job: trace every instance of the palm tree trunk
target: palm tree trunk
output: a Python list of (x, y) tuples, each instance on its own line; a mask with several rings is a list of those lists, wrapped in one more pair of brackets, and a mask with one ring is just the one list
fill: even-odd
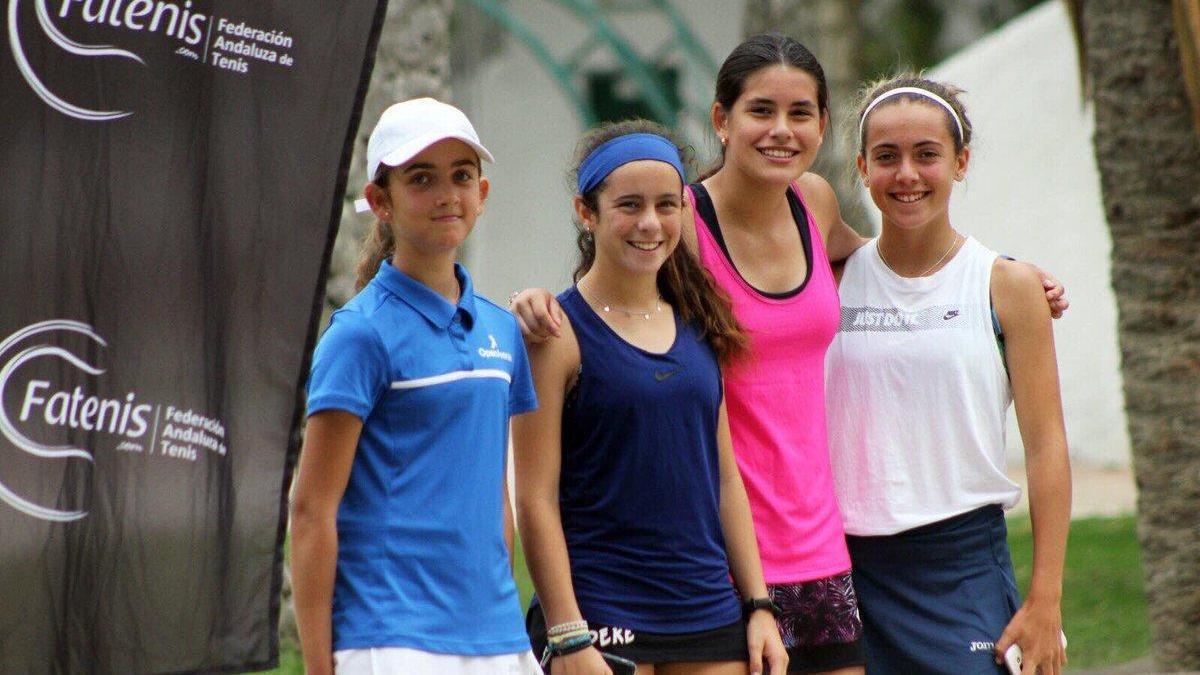
[(1182, 71), (1170, 0), (1087, 0), (1078, 4), (1086, 67), (1095, 103), (1096, 125), (1094, 143), (1101, 179), (1104, 205), (1113, 241), (1113, 282), (1119, 308), (1119, 336), (1127, 413), (1139, 491), (1139, 527), (1155, 657), (1161, 669), (1200, 669), (1200, 425), (1200, 242), (1200, 139), (1193, 124)]
[(748, 0), (744, 12), (744, 34), (751, 35), (766, 32), (778, 32), (797, 39), (814, 53), (822, 65), (830, 92), (831, 125), (827, 130), (824, 143), (812, 170), (826, 178), (837, 192), (844, 219), (857, 228), (868, 228), (867, 208), (862, 201), (854, 165), (856, 143), (849, 135), (856, 113), (856, 89), (863, 76), (860, 45), (863, 33), (860, 17), (861, 0)]

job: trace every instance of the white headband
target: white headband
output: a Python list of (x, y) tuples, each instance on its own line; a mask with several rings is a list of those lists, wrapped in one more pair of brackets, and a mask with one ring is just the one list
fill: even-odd
[(898, 95), (908, 94), (922, 96), (936, 103), (949, 112), (956, 125), (959, 142), (965, 142), (963, 125), (955, 109), (945, 100), (933, 92), (917, 87), (899, 87), (885, 92), (874, 99), (865, 109), (860, 119), (858, 130), (858, 138), (860, 143), (864, 142), (863, 133), (866, 118), (875, 107), (885, 100)]

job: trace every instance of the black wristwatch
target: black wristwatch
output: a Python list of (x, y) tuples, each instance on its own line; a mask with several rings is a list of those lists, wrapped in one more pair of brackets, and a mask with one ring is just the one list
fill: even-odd
[(769, 597), (760, 597), (745, 600), (742, 604), (743, 615), (744, 619), (749, 619), (750, 615), (759, 610), (768, 610), (771, 614), (777, 618), (781, 615), (782, 611)]

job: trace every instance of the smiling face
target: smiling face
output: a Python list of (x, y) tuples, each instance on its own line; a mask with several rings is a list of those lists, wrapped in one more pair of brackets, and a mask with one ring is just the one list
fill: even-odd
[(947, 113), (935, 103), (902, 99), (885, 103), (872, 110), (866, 121), (864, 152), (857, 157), (858, 168), (874, 202), (882, 213), (884, 224), (908, 229), (933, 224), (949, 224), (948, 207), (953, 183), (965, 175), (969, 158), (969, 147), (955, 153), (955, 140), (947, 126)]
[(783, 65), (772, 65), (760, 69), (749, 77), (741, 94), (730, 110), (726, 110), (718, 103), (713, 105), (712, 118), (714, 129), (720, 138), (725, 139), (725, 167), (736, 170), (757, 180), (787, 184), (809, 169), (821, 144), (828, 117), (825, 111), (819, 109), (817, 82), (810, 74), (797, 68)]
[(581, 196), (575, 198), (575, 207), (581, 221), (593, 233), (596, 252), (594, 265), (635, 274), (656, 274), (677, 246), (680, 236), (682, 197), (682, 182), (676, 170), (667, 163), (653, 160), (638, 160), (620, 166), (606, 177), (597, 196), (598, 212), (589, 208)]
[(391, 224), (397, 254), (402, 256), (431, 256), (452, 255), (470, 233), (478, 216), (482, 213), (489, 187), (487, 179), (481, 176), (478, 155), (469, 145), (456, 139), (446, 139), (429, 146), (406, 163), (388, 171), (386, 190), (373, 183), (366, 187), (366, 196), (376, 216)]

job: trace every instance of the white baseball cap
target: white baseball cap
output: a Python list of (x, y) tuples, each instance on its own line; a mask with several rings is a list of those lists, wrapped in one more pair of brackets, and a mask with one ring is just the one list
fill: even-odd
[(367, 149), (367, 180), (373, 180), (381, 164), (390, 167), (402, 165), (431, 145), (444, 139), (457, 139), (472, 147), (482, 160), (493, 162), (493, 156), (481, 143), (473, 125), (462, 111), (451, 105), (429, 98), (417, 98), (394, 104), (384, 111), (369, 138)]

